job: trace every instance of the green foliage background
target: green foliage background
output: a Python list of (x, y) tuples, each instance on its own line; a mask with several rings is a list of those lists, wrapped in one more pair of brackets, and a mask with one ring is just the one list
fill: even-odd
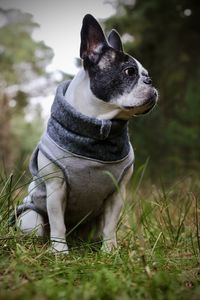
[(147, 116), (136, 119), (130, 123), (131, 138), (136, 152), (136, 161), (139, 165), (149, 157), (150, 159), (149, 168), (150, 175), (154, 175), (158, 178), (162, 177), (174, 178), (174, 176), (189, 174), (199, 172), (200, 162), (200, 50), (200, 2), (195, 0), (171, 0), (167, 1), (153, 0), (145, 1), (141, 0), (135, 1), (118, 1), (118, 14), (105, 22), (107, 30), (115, 27), (122, 36), (127, 33), (134, 37), (134, 41), (125, 42), (125, 50), (139, 60), (149, 71), (155, 86), (159, 89), (160, 99), (158, 106), (152, 113)]

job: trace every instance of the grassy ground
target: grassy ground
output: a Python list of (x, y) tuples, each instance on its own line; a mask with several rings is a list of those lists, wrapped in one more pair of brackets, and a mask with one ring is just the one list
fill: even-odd
[(23, 196), (24, 189), (12, 176), (6, 179), (2, 175), (0, 194), (0, 221), (1, 225), (0, 232), (0, 299), (81, 299), (85, 300), (94, 299), (153, 299), (186, 299), (195, 300), (200, 299), (200, 247), (199, 222), (198, 218), (199, 210), (198, 196), (200, 189), (199, 183), (189, 179), (181, 180), (168, 189), (148, 185), (148, 190), (141, 182), (142, 176), (135, 176), (131, 186), (127, 203), (119, 225), (118, 235), (119, 247), (115, 252), (109, 255), (92, 250), (89, 244), (72, 246), (69, 256), (55, 256), (48, 251), (49, 245), (47, 241), (42, 241), (34, 236), (26, 237), (8, 227), (8, 220), (10, 208)]

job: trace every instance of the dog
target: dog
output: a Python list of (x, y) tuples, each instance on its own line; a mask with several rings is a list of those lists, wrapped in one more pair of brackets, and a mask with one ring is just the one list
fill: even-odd
[(81, 34), (80, 57), (83, 62), (83, 66), (76, 76), (69, 82), (65, 82), (59, 85), (52, 108), (47, 128), (31, 158), (30, 169), (34, 179), (29, 186), (27, 196), (16, 211), (16, 225), (24, 233), (30, 233), (34, 231), (38, 236), (42, 236), (46, 233), (45, 225), (50, 225), (51, 250), (56, 253), (68, 253), (68, 246), (66, 240), (66, 235), (82, 226), (90, 229), (87, 234), (95, 229), (96, 235), (102, 242), (101, 250), (109, 252), (117, 247), (116, 229), (122, 208), (127, 186), (133, 172), (134, 154), (128, 138), (127, 123), (130, 118), (148, 113), (156, 104), (158, 97), (158, 92), (154, 87), (146, 69), (134, 58), (124, 52), (121, 39), (117, 31), (113, 29), (107, 39), (98, 21), (88, 13), (83, 19)]

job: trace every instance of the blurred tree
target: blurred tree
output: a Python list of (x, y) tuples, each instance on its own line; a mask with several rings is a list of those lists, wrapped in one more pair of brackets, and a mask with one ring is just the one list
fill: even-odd
[[(6, 10), (0, 9), (0, 96), (0, 162), (3, 162), (6, 170), (10, 170), (14, 164), (14, 160), (19, 157), (30, 143), (38, 132), (42, 132), (42, 127), (41, 114), (37, 114), (36, 122), (27, 122), (25, 116), (25, 108), (27, 107), (31, 93), (35, 93), (35, 89), (31, 88), (30, 83), (44, 75), (48, 77), (45, 71), (45, 68), (52, 58), (53, 54), (52, 50), (42, 42), (37, 42), (33, 40), (31, 35), (34, 29), (38, 27), (38, 24), (34, 23), (31, 15), (14, 9)], [(37, 125), (37, 130), (33, 130)]]
[(158, 107), (147, 117), (141, 117), (134, 120), (131, 124), (131, 135), (136, 152), (137, 161), (141, 163), (145, 161), (147, 157), (150, 157), (150, 166), (149, 170), (155, 174), (167, 174), (171, 176), (180, 174), (186, 171), (199, 170), (200, 164), (200, 54), (200, 1), (196, 0), (171, 0), (167, 1), (153, 0), (145, 1), (141, 0), (123, 1), (118, 0), (117, 9), (117, 14), (106, 21), (105, 24), (107, 29), (116, 28), (122, 36), (122, 38), (125, 42), (125, 47), (126, 51), (141, 61), (144, 66), (148, 69), (151, 76), (160, 93), (160, 101)]

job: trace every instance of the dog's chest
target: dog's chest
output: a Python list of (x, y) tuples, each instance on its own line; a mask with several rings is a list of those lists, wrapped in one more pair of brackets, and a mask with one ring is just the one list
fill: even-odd
[(131, 155), (127, 156), (124, 160), (111, 163), (104, 163), (79, 157), (70, 155), (62, 160), (61, 159), (67, 185), (67, 196), (66, 219), (66, 223), (73, 224), (82, 221), (84, 222), (99, 215), (103, 209), (104, 201), (116, 191), (116, 183), (119, 184), (127, 170), (132, 163)]

